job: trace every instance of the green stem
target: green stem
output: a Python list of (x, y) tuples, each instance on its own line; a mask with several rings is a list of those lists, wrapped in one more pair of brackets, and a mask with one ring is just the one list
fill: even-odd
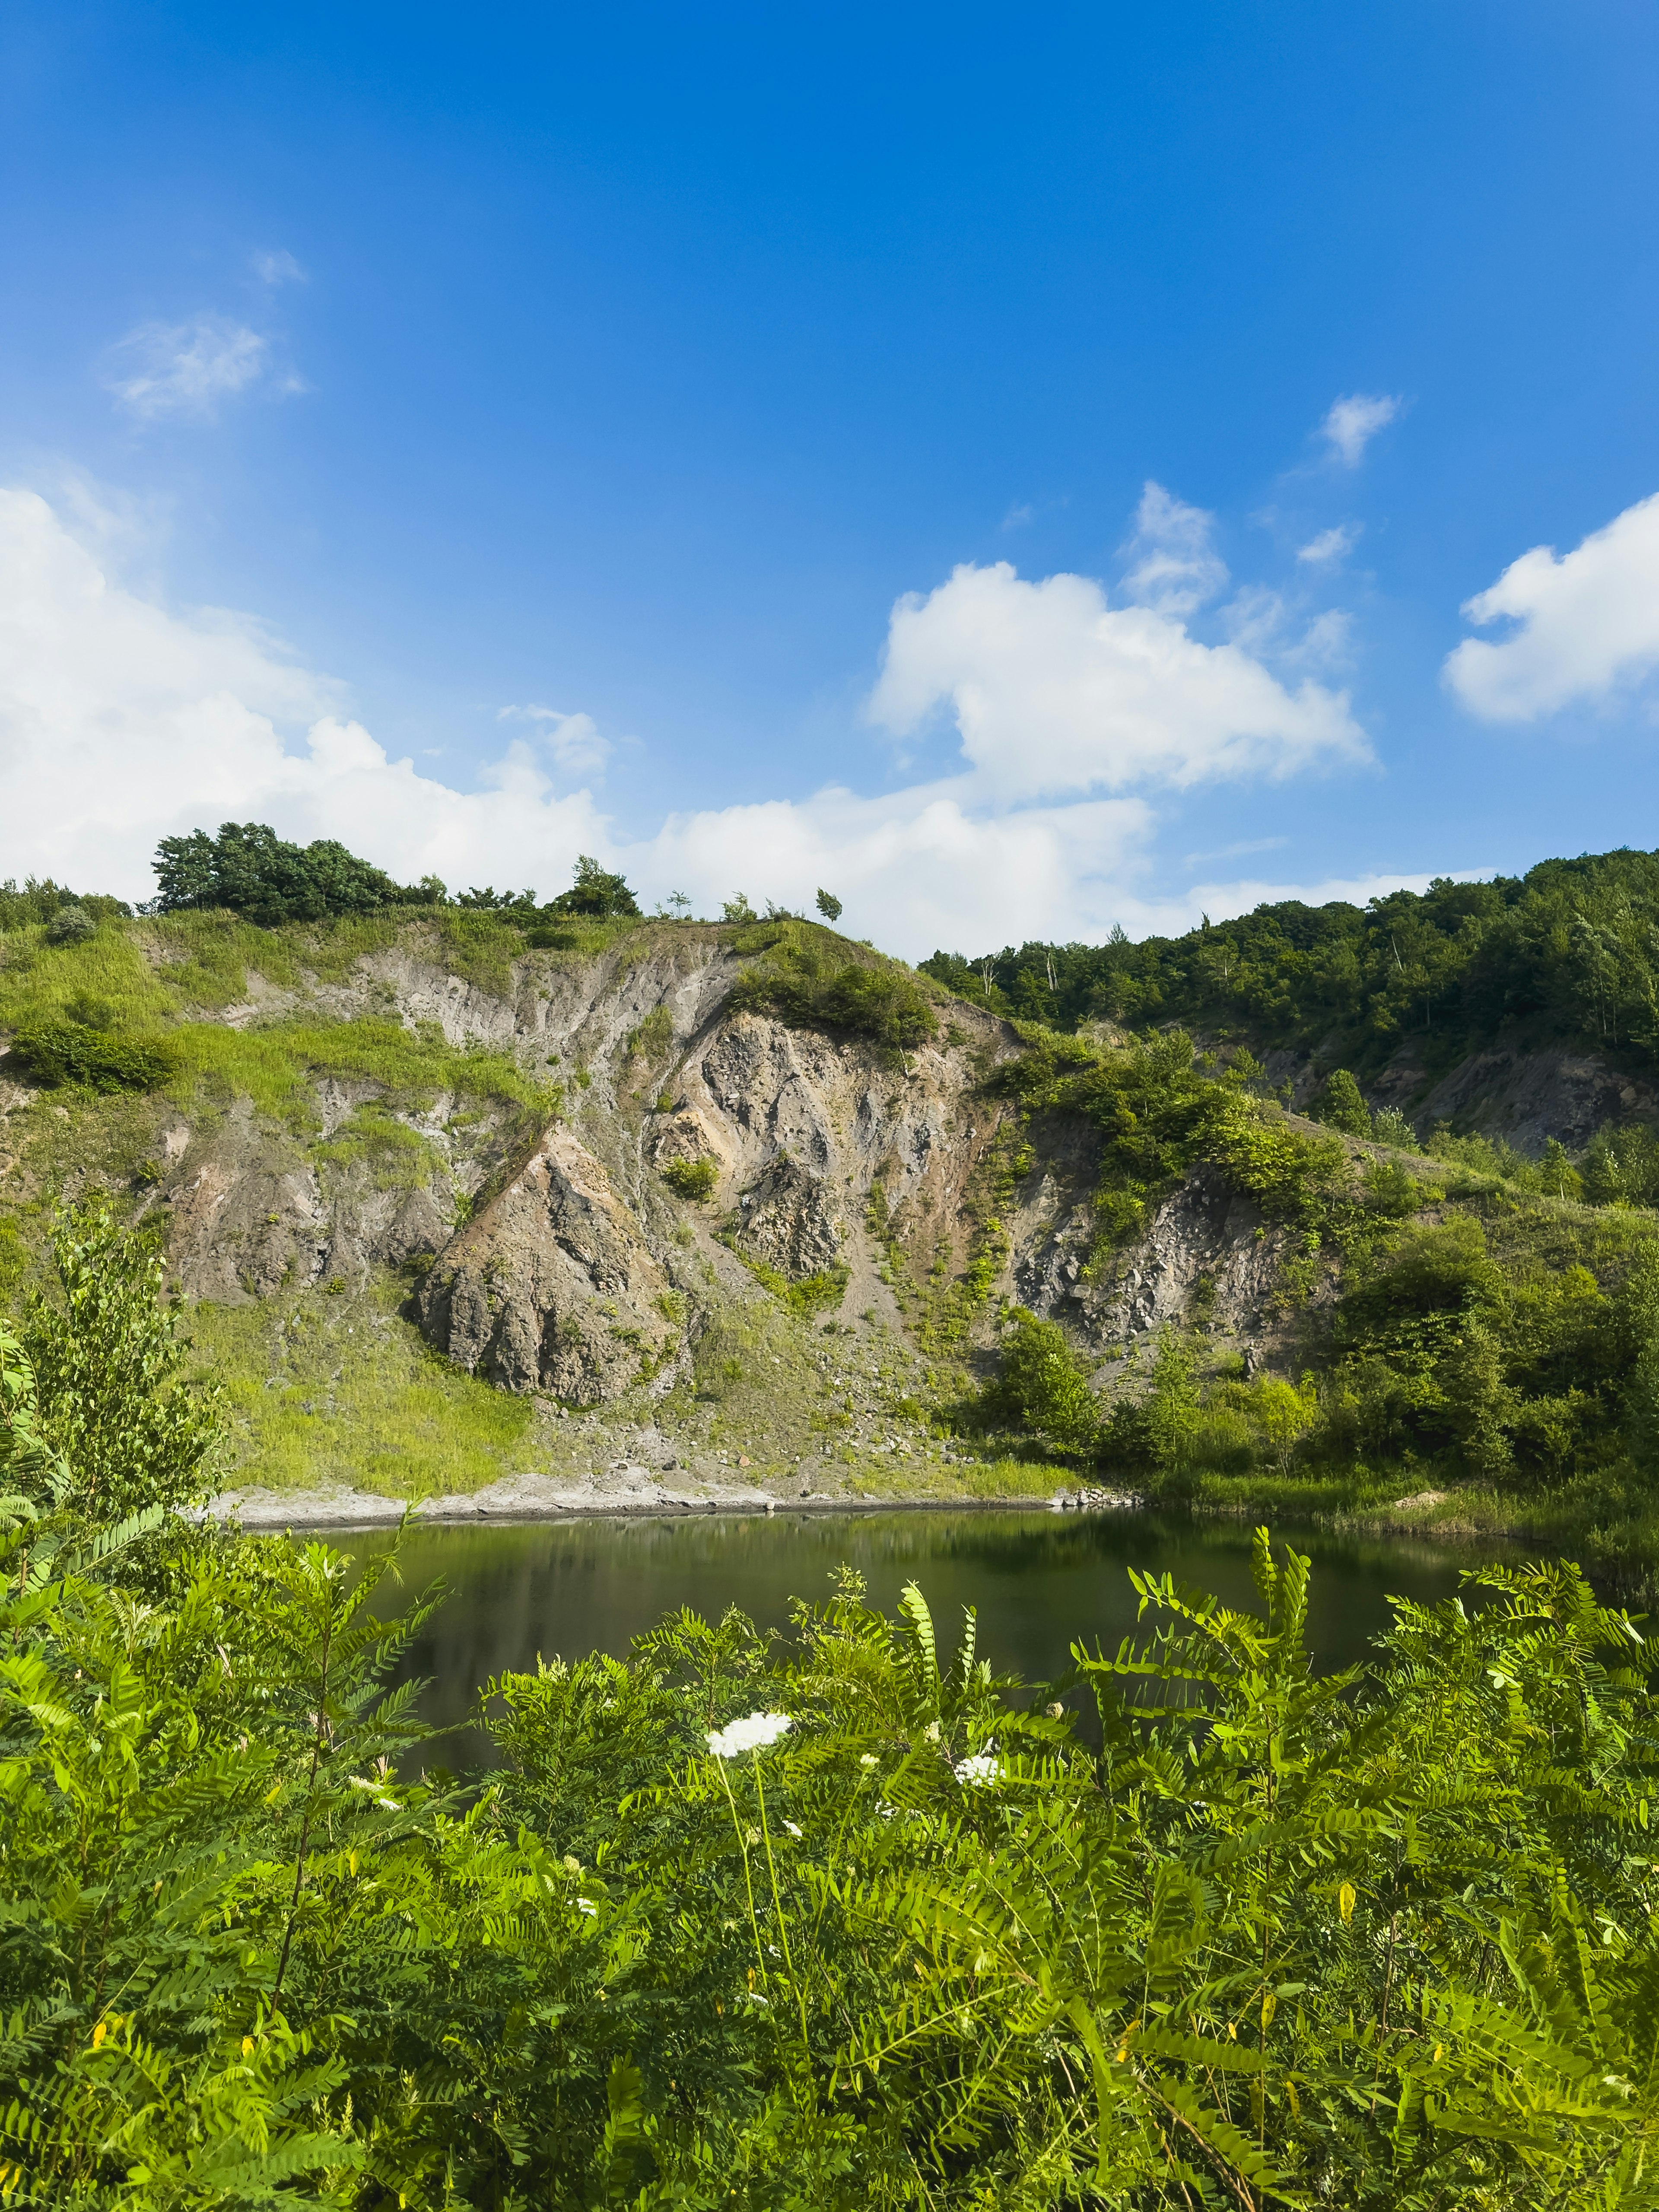
[(787, 1929), (787, 1920), (780, 1893), (771, 1844), (762, 1779), (759, 1749), (754, 1753), (755, 1771), (762, 1828), (776, 1921), (787, 1969), (796, 1996), (800, 2021), (804, 2055), (808, 2039), (804, 1992), (793, 1965)]
[(763, 1947), (760, 1934), (753, 1891), (748, 1845), (729, 1781), (725, 1760), (717, 1757), (716, 1761), (726, 1794), (743, 1862), (747, 1897), (759, 1968), (763, 1981), (768, 1979)]

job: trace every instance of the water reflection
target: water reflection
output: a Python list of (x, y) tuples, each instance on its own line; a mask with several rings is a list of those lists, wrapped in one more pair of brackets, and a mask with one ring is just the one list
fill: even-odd
[[(1113, 1647), (1135, 1627), (1138, 1600), (1125, 1570), (1133, 1566), (1217, 1592), (1227, 1604), (1255, 1609), (1248, 1528), (1146, 1516), (1055, 1516), (1047, 1512), (915, 1512), (603, 1520), (419, 1530), (404, 1541), (403, 1583), (413, 1590), (442, 1577), (451, 1595), (409, 1657), (407, 1672), (429, 1680), (422, 1710), (440, 1727), (462, 1721), (481, 1682), (502, 1670), (533, 1668), (538, 1656), (625, 1655), (631, 1638), (683, 1604), (713, 1616), (735, 1603), (762, 1626), (786, 1629), (792, 1597), (823, 1598), (843, 1564), (864, 1576), (872, 1601), (891, 1612), (905, 1582), (921, 1583), (947, 1647), (965, 1604), (979, 1609), (980, 1651), (998, 1668), (1042, 1683), (1064, 1673), (1073, 1639)], [(1451, 1594), (1474, 1554), (1410, 1541), (1348, 1540), (1296, 1532), (1295, 1547), (1314, 1558), (1309, 1639), (1322, 1667), (1341, 1667), (1363, 1656), (1388, 1619), (1390, 1595), (1431, 1602)], [(377, 1530), (337, 1539), (341, 1548), (365, 1557), (386, 1548), (391, 1538)], [(444, 1755), (455, 1763), (473, 1763), (484, 1748), (469, 1730)]]

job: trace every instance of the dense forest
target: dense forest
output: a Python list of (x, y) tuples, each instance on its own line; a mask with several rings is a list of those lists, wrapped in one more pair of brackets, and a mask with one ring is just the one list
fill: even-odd
[(1339, 902), (1315, 908), (1296, 901), (1263, 906), (1237, 920), (1134, 944), (1119, 929), (1102, 945), (1033, 944), (973, 957), (939, 951), (922, 968), (963, 998), (1064, 1030), (1093, 1018), (1138, 1029), (1175, 1021), (1202, 1032), (1310, 1052), (1367, 1076), (1410, 1037), (1429, 1066), (1446, 1064), (1502, 1032), (1511, 1042), (1561, 1039), (1613, 1050), (1632, 1063), (1659, 1067), (1659, 853), (1628, 850), (1543, 862), (1523, 876), (1470, 884), (1437, 878), (1424, 894), (1398, 890), (1360, 908)]
[(914, 1586), (888, 1619), (852, 1583), (799, 1606), (787, 1639), (681, 1613), (617, 1660), (574, 1655), (479, 1686), (500, 1765), (471, 1779), (446, 1771), (398, 1662), (439, 1594), (399, 1601), (387, 1568), (172, 1516), (212, 1481), (215, 1394), (190, 1380), (157, 1257), (94, 1202), (59, 1223), (59, 1287), (0, 1334), (0, 2196), (41, 2212), (669, 2210), (1170, 2212), (1329, 2203), (1357, 2212), (1632, 2212), (1659, 2203), (1659, 1863), (1651, 1843), (1656, 1713), (1641, 1633), (1565, 1566), (1487, 1567), (1437, 1607), (1401, 1602), (1370, 1664), (1322, 1679), (1309, 1664), (1309, 1562), (1256, 1538), (1257, 1612), (1139, 1577), (1146, 1632), (1112, 1652), (1076, 1644), (1067, 1680), (1024, 1690), (978, 1659), (974, 1615), (951, 1638)]

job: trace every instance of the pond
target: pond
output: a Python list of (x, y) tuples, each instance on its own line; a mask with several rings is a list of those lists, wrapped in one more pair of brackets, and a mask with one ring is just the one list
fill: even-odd
[[(1138, 1600), (1126, 1570), (1168, 1572), (1241, 1608), (1256, 1609), (1247, 1526), (1140, 1514), (1054, 1514), (1048, 1511), (890, 1510), (868, 1513), (569, 1519), (549, 1522), (419, 1529), (404, 1539), (399, 1565), (406, 1592), (442, 1577), (448, 1599), (410, 1653), (405, 1672), (428, 1680), (422, 1710), (428, 1721), (447, 1728), (465, 1719), (479, 1684), (502, 1670), (533, 1670), (538, 1655), (573, 1658), (596, 1650), (623, 1656), (631, 1638), (682, 1605), (714, 1618), (734, 1603), (764, 1627), (787, 1628), (791, 1598), (823, 1599), (843, 1563), (864, 1576), (871, 1601), (891, 1613), (905, 1583), (918, 1582), (933, 1613), (943, 1654), (953, 1650), (963, 1606), (977, 1608), (980, 1651), (998, 1669), (1040, 1684), (1064, 1673), (1073, 1639), (1112, 1648), (1135, 1627)], [(1452, 1594), (1475, 1554), (1406, 1540), (1345, 1540), (1293, 1530), (1294, 1547), (1314, 1559), (1308, 1639), (1321, 1668), (1340, 1668), (1364, 1656), (1389, 1620), (1390, 1595), (1431, 1602)], [(449, 1741), (445, 1764), (473, 1764), (488, 1747), (469, 1730)], [(366, 1559), (392, 1541), (380, 1530), (337, 1537), (338, 1547)]]

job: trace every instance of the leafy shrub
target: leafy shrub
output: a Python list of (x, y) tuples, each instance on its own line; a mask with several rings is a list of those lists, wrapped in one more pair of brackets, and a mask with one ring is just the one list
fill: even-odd
[(665, 1164), (660, 1171), (662, 1181), (678, 1196), (689, 1201), (702, 1202), (711, 1196), (718, 1182), (718, 1166), (712, 1159), (704, 1158), (694, 1159), (674, 1159)]
[(98, 923), (84, 905), (77, 902), (71, 902), (60, 907), (46, 923), (45, 932), (46, 942), (55, 946), (82, 941), (95, 933)]
[(731, 1232), (722, 1232), (720, 1238), (756, 1279), (791, 1312), (808, 1321), (820, 1312), (842, 1303), (850, 1275), (850, 1268), (840, 1262), (803, 1277), (793, 1279), (744, 1250)]
[(11, 1054), (46, 1085), (72, 1085), (105, 1093), (123, 1090), (149, 1091), (158, 1088), (175, 1071), (179, 1058), (173, 1045), (158, 1039), (135, 1040), (74, 1023), (45, 1023), (21, 1030), (14, 1038)]
[(1025, 1309), (1016, 1309), (1010, 1316), (998, 1375), (964, 1410), (970, 1425), (1038, 1436), (1065, 1450), (1086, 1450), (1094, 1443), (1098, 1426), (1098, 1407), (1084, 1372), (1062, 1329), (1054, 1322), (1041, 1320)]
[(1370, 1134), (1375, 1141), (1397, 1148), (1414, 1151), (1419, 1149), (1413, 1125), (1401, 1109), (1390, 1106), (1377, 1109), (1371, 1117)]
[(1638, 1124), (1616, 1129), (1604, 1128), (1595, 1133), (1581, 1159), (1578, 1166), (1585, 1194), (1593, 1203), (1650, 1206), (1659, 1197), (1659, 1139), (1651, 1129)]
[(58, 1295), (33, 1299), (20, 1339), (33, 1372), (41, 1434), (60, 1455), (67, 1476), (56, 1502), (80, 1515), (113, 1522), (154, 1506), (200, 1505), (212, 1488), (223, 1442), (218, 1393), (185, 1377), (189, 1342), (179, 1332), (177, 1312), (162, 1302), (165, 1262), (153, 1240), (125, 1231), (115, 1220), (107, 1200), (98, 1196), (69, 1210), (54, 1224), (52, 1240)]

